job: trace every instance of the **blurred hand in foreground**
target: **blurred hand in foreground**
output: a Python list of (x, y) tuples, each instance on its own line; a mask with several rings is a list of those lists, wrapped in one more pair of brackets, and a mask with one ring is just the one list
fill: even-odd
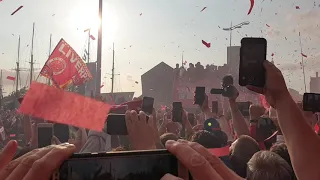
[[(53, 145), (43, 148), (35, 149), (28, 153), (8, 163), (2, 168), (0, 170), (0, 180), (33, 180), (35, 179), (48, 180), (51, 178), (52, 174), (63, 162), (65, 160), (74, 153), (76, 146), (66, 143), (59, 145)], [(14, 148), (12, 147), (9, 149), (14, 150)], [(9, 146), (14, 146), (13, 144)], [(7, 153), (10, 155), (12, 153)], [(2, 164), (2, 159), (0, 163)]]
[[(204, 180), (244, 180), (237, 175), (231, 170), (217, 157), (213, 155), (204, 147), (197, 143), (180, 140), (176, 141), (170, 140), (166, 142), (166, 147), (171, 153), (175, 155), (178, 159), (190, 172), (193, 178), (193, 179)], [(181, 179), (168, 174), (161, 179), (164, 180)], [(184, 178), (186, 177), (181, 177)]]

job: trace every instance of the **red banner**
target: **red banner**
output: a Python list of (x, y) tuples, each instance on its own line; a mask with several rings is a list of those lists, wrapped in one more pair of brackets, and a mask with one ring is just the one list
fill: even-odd
[(85, 63), (70, 45), (63, 39), (61, 39), (45, 64), (40, 73), (41, 75), (46, 77), (52, 79), (54, 83), (58, 86), (62, 88), (71, 83), (75, 85), (80, 85), (93, 78), (92, 77)]

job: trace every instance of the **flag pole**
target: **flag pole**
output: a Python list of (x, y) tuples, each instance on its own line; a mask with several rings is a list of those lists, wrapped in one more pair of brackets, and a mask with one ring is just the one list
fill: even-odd
[(306, 82), (305, 75), (304, 62), (304, 58), (302, 49), (301, 34), (299, 31), (299, 39), (300, 43), (301, 55), (301, 60), (303, 75), (304, 81), (304, 85), (305, 93), (307, 91), (306, 88)]

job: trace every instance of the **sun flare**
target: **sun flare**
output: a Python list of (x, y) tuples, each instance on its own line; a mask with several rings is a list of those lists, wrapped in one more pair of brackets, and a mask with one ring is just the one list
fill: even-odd
[[(98, 30), (101, 24), (101, 20), (98, 15), (98, 7), (89, 6), (88, 8), (87, 4), (83, 4), (76, 7), (70, 12), (69, 19), (71, 27), (81, 31), (83, 31), (90, 28), (93, 35), (97, 35)], [(109, 6), (105, 6), (103, 10), (103, 19), (102, 23), (103, 27), (103, 38), (109, 41), (113, 42), (116, 36), (116, 35), (118, 28), (119, 23), (118, 22), (118, 17), (116, 12), (115, 9)]]

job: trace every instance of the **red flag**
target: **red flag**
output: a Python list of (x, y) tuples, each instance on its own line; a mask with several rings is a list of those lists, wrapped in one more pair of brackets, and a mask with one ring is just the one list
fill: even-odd
[(61, 39), (48, 59), (41, 71), (40, 75), (44, 76), (53, 80), (56, 85), (62, 88), (71, 83), (71, 82), (75, 85), (80, 85), (93, 78), (92, 77), (85, 63), (69, 44), (63, 39)]
[(44, 119), (55, 122), (89, 129), (99, 131), (103, 129), (106, 118), (108, 113), (110, 109), (110, 105), (104, 103), (93, 99), (70, 92), (67, 92), (41, 83), (33, 82), (30, 88), (25, 95), (19, 110), (21, 113)]
[(267, 102), (264, 95), (260, 94), (259, 97), (261, 105), (266, 109), (269, 109), (270, 107), (269, 103)]
[(250, 7), (248, 13), (248, 15), (251, 13), (254, 6), (254, 0), (250, 0)]
[(202, 40), (202, 43), (208, 48), (212, 47), (211, 46), (211, 43), (205, 42), (207, 41)]
[(307, 58), (307, 57), (308, 56), (303, 53), (300, 54), (304, 57)]
[(17, 79), (15, 77), (11, 76), (7, 76), (7, 79), (10, 80), (15, 81)]
[(15, 11), (11, 13), (11, 16), (18, 12), (19, 10), (23, 8), (22, 4), (20, 7), (15, 10)]
[(90, 37), (92, 40), (96, 40), (96, 38), (92, 35), (90, 35)]

